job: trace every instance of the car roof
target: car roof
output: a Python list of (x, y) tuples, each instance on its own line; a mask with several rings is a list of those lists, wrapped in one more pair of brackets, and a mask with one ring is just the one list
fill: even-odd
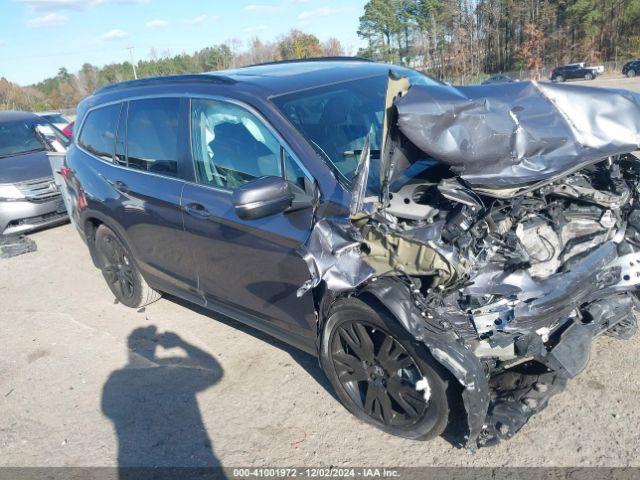
[(0, 122), (18, 121), (27, 120), (39, 120), (40, 117), (31, 112), (21, 111), (0, 111)]
[(40, 116), (55, 115), (61, 115), (63, 114), (59, 111), (42, 111), (38, 112), (34, 112), (35, 114)]
[(399, 67), (357, 59), (351, 60), (343, 60), (305, 61), (272, 63), (216, 72), (215, 73), (228, 77), (239, 83), (244, 82), (259, 86), (269, 91), (273, 95), (279, 95), (322, 85), (326, 85), (352, 79), (363, 78), (387, 74), (390, 69), (404, 69)]
[(218, 85), (232, 85), (236, 86), (247, 85), (257, 87), (265, 97), (271, 97), (315, 87), (345, 81), (384, 75), (391, 69), (400, 73), (409, 69), (393, 65), (378, 63), (363, 59), (344, 57), (346, 58), (312, 59), (277, 62), (211, 72), (203, 74), (176, 75), (133, 80), (110, 85), (97, 89), (94, 95), (110, 92), (123, 91), (129, 88), (191, 83), (212, 83)]

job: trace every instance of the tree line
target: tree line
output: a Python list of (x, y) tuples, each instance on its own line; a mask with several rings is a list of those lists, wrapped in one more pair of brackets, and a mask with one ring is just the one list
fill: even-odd
[[(506, 72), (516, 70), (536, 70), (542, 67), (574, 62), (595, 62), (630, 59), (640, 56), (640, 0), (369, 0), (364, 7), (357, 32), (366, 44), (357, 54), (375, 60), (408, 65), (428, 72), (435, 77), (454, 80), (486, 73)], [(315, 36), (295, 29), (274, 41), (268, 43), (254, 37), (243, 50), (238, 40), (211, 46), (190, 54), (171, 55), (168, 51), (161, 54), (152, 49), (147, 59), (137, 62), (135, 66), (139, 77), (204, 72), (265, 62), (310, 57), (343, 55), (346, 51), (335, 37), (323, 42)], [(133, 66), (129, 61), (98, 67), (86, 62), (78, 72), (72, 73), (61, 67), (57, 75), (29, 87), (20, 87), (0, 78), (0, 109), (17, 109), (36, 110), (72, 108), (98, 86), (133, 78)]]
[[(147, 59), (139, 61), (134, 65), (138, 78), (190, 73), (199, 73), (273, 61), (326, 56), (341, 56), (345, 54), (344, 48), (336, 38), (330, 38), (322, 43), (316, 36), (294, 29), (274, 42), (265, 42), (257, 38), (251, 40), (244, 51), (236, 40), (198, 50), (192, 54), (183, 53), (173, 56), (169, 52), (159, 53), (152, 48)], [(130, 62), (121, 62), (98, 67), (86, 62), (78, 72), (73, 73), (64, 68), (60, 68), (56, 76), (48, 78), (34, 85), (23, 87), (17, 85), (4, 78), (0, 78), (0, 110), (14, 109), (36, 111), (73, 108), (84, 98), (92, 93), (97, 87), (134, 78), (134, 68)]]
[(362, 55), (382, 61), (406, 63), (426, 69), (437, 77), (446, 78), (520, 70), (533, 70), (565, 63), (627, 60), (640, 55), (640, 0), (370, 0), (365, 6), (357, 34), (367, 42), (367, 47), (360, 50)]

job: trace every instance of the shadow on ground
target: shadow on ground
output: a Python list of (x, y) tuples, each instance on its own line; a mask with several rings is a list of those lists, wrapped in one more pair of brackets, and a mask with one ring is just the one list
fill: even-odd
[[(154, 325), (133, 330), (128, 339), (129, 364), (112, 373), (103, 387), (102, 400), (102, 411), (113, 422), (118, 442), (118, 466), (120, 479), (139, 479), (141, 471), (129, 467), (217, 467), (221, 466), (214, 453), (212, 442), (205, 428), (195, 394), (216, 384), (223, 377), (223, 371), (217, 360), (210, 354), (190, 344), (172, 332), (159, 333)], [(162, 350), (181, 350), (180, 355), (172, 356), (157, 354)]]

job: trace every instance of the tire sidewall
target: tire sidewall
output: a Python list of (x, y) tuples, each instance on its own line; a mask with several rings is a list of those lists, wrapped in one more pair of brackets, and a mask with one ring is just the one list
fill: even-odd
[[(446, 426), (450, 409), (448, 399), (448, 374), (433, 358), (423, 344), (417, 341), (394, 319), (383, 313), (376, 312), (360, 300), (351, 298), (344, 300), (339, 300), (332, 308), (321, 334), (320, 351), (320, 363), (343, 406), (359, 419), (376, 427), (390, 434), (406, 438), (426, 440), (440, 435)], [(385, 425), (366, 414), (347, 394), (338, 380), (333, 363), (330, 359), (330, 345), (339, 325), (354, 320), (361, 320), (376, 326), (390, 334), (402, 345), (415, 361), (424, 377), (427, 378), (431, 391), (431, 395), (427, 410), (423, 417), (408, 428)]]
[[(143, 287), (141, 274), (125, 242), (112, 230), (104, 225), (98, 227), (95, 236), (95, 247), (96, 257), (98, 261), (98, 265), (109, 288), (119, 302), (126, 306), (133, 308), (137, 308), (142, 303)], [(101, 249), (102, 242), (106, 241), (106, 237), (110, 237), (117, 242), (124, 249), (132, 269), (134, 280), (134, 296), (125, 299), (110, 282), (104, 270), (105, 258), (104, 254)]]
[(636, 76), (636, 73), (634, 69), (629, 69), (627, 73), (627, 77), (632, 78)]

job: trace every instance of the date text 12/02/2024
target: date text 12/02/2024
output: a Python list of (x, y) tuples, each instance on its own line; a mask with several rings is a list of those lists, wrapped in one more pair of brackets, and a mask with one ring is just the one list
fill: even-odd
[(343, 468), (328, 467), (324, 468), (257, 468), (233, 469), (233, 478), (339, 478), (392, 478), (400, 476), (400, 472), (396, 469), (384, 468)]

